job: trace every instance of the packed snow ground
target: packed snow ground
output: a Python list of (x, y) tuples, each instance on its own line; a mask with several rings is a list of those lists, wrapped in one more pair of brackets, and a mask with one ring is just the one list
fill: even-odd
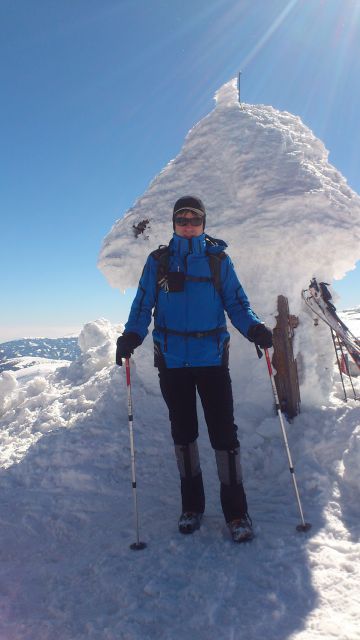
[[(202, 419), (200, 446), (207, 498), (206, 514), (200, 531), (189, 537), (177, 533), (177, 520), (180, 509), (178, 478), (165, 407), (159, 393), (156, 371), (152, 365), (151, 339), (147, 340), (132, 360), (132, 381), (141, 537), (148, 545), (144, 551), (132, 552), (128, 546), (135, 540), (132, 497), (125, 372), (113, 365), (115, 329), (104, 320), (86, 325), (79, 339), (83, 354), (74, 363), (52, 363), (52, 373), (41, 364), (0, 376), (1, 419), (0, 598), (0, 637), (9, 640), (189, 640), (247, 639), (354, 640), (359, 637), (360, 613), (359, 581), (360, 449), (360, 405), (354, 399), (344, 404), (337, 374), (328, 405), (304, 411), (287, 427), (306, 519), (313, 524), (308, 535), (295, 532), (299, 518), (277, 417), (273, 415), (272, 403), (257, 413), (243, 402), (243, 390), (235, 384), (236, 418), (240, 433), (244, 474), (257, 539), (241, 547), (231, 543), (221, 515), (216, 467)], [(257, 361), (258, 375), (253, 384), (267, 372), (265, 362)], [(359, 377), (355, 384), (360, 395)]]

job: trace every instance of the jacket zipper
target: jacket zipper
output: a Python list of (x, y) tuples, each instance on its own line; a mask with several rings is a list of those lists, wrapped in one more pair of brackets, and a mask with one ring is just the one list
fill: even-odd
[[(187, 259), (188, 261), (188, 256), (193, 253), (192, 239), (191, 237), (188, 241), (189, 245), (189, 249), (188, 254), (185, 255), (185, 261), (184, 259), (185, 267), (185, 279), (186, 277), (188, 268)], [(185, 297), (186, 313), (185, 317), (186, 323), (186, 331), (188, 331), (188, 292), (186, 286), (186, 278), (185, 280)], [(185, 366), (189, 366), (188, 359), (189, 361), (189, 357), (188, 351), (189, 347), (188, 343), (188, 339), (189, 338), (185, 337)]]

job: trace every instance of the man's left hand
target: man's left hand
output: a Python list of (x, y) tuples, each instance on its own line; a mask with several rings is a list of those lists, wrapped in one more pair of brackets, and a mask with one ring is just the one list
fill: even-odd
[(263, 349), (267, 348), (271, 348), (273, 346), (272, 333), (271, 329), (267, 327), (263, 324), (258, 324), (251, 326), (247, 334), (248, 339), (256, 344)]

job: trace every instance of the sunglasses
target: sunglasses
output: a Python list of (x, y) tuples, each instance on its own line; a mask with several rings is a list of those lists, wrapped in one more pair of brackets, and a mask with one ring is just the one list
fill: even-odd
[(195, 227), (199, 226), (203, 224), (203, 218), (199, 217), (188, 218), (182, 217), (176, 217), (175, 220), (175, 224), (181, 226), (186, 226), (189, 224)]

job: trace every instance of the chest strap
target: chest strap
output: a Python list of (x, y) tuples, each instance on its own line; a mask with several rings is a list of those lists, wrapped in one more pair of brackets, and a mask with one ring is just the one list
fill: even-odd
[(185, 275), (185, 279), (186, 281), (199, 282), (214, 282), (214, 280), (212, 277), (198, 276)]
[(155, 325), (155, 330), (165, 334), (171, 335), (175, 335), (187, 337), (201, 338), (212, 335), (216, 335), (223, 332), (228, 331), (226, 326), (219, 327), (214, 329), (204, 331), (184, 332), (179, 331), (172, 329)]

